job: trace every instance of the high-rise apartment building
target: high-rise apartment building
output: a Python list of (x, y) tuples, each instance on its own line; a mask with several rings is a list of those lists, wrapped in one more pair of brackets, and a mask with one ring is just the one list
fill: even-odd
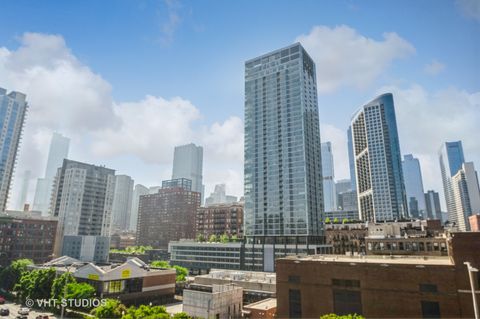
[(136, 231), (137, 227), (138, 215), (139, 204), (140, 196), (146, 195), (149, 194), (149, 189), (143, 185), (139, 184), (137, 184), (134, 189), (132, 199), (132, 204), (130, 216), (129, 229), (131, 231)]
[(347, 144), (348, 148), (349, 166), (350, 176), (351, 186), (351, 190), (355, 190), (356, 192), (356, 186), (355, 165), (355, 158), (353, 150), (353, 140), (351, 124), (348, 128), (347, 133)]
[(323, 208), (321, 157), (321, 151), (315, 65), (312, 59), (298, 42), (288, 47), (271, 52), (245, 62), (245, 162), (244, 167), (245, 189), (245, 234), (249, 240), (264, 240), (271, 242), (283, 236), (297, 236), (309, 241), (309, 236), (321, 236), (323, 232), (321, 223)]
[(191, 239), (195, 238), (195, 217), (197, 210), (200, 206), (200, 193), (192, 190), (192, 184), (190, 180), (182, 178), (173, 180), (163, 181), (162, 186), (158, 193), (145, 195), (140, 197), (136, 240), (138, 245), (149, 245), (155, 248), (167, 248), (169, 242), (181, 239)]
[(204, 190), (203, 179), (203, 147), (191, 143), (186, 145), (176, 146), (174, 150), (174, 154), (172, 176), (172, 180), (180, 179), (182, 178), (191, 180), (193, 191), (201, 193), (201, 203), (203, 203)]
[(410, 217), (417, 218), (427, 218), (424, 216), (426, 209), (425, 198), (423, 186), (423, 182), (421, 172), (420, 164), (418, 159), (413, 157), (413, 155), (409, 154), (404, 156), (404, 160), (402, 162), (403, 176), (404, 174), (405, 189), (407, 200), (408, 212)]
[[(62, 245), (64, 238), (72, 239), (81, 244), (79, 255), (83, 261), (106, 261), (108, 257), (108, 239), (110, 235), (114, 192), (115, 188), (115, 170), (107, 168), (64, 159), (62, 167), (58, 169), (53, 193), (52, 212), (54, 216), (58, 216), (57, 238), (55, 248), (55, 255), (59, 256), (67, 253)], [(106, 245), (97, 245), (106, 241)], [(81, 239), (77, 236), (86, 237)], [(101, 248), (101, 253), (97, 250)]]
[(215, 205), (217, 204), (232, 203), (237, 202), (237, 197), (235, 196), (230, 195), (226, 195), (226, 185), (224, 184), (219, 184), (215, 185), (214, 191), (210, 196), (205, 199), (205, 206)]
[(52, 134), (45, 173), (45, 177), (37, 180), (34, 200), (33, 205), (33, 210), (41, 211), (44, 216), (48, 214), (50, 208), (52, 191), (55, 177), (58, 169), (62, 166), (63, 162), (68, 156), (70, 139), (58, 133), (54, 133)]
[(455, 221), (460, 231), (470, 231), (469, 216), (480, 213), (480, 190), (477, 172), (475, 170), (473, 162), (467, 162), (462, 164), (461, 168), (457, 172), (451, 179), (452, 187), (452, 193), (455, 206), (454, 209), (455, 217)]
[(451, 179), (458, 171), (462, 166), (465, 161), (463, 150), (462, 141), (455, 141), (453, 142), (447, 142), (443, 143), (440, 149), (439, 154), (439, 160), (442, 177), (444, 192), (445, 199), (449, 221), (453, 223), (459, 223), (456, 219), (456, 214), (455, 201), (453, 196), (452, 183)]
[(333, 211), (337, 209), (337, 203), (335, 187), (334, 174), (334, 162), (331, 142), (325, 142), (321, 144), (322, 173), (323, 183), (323, 193), (324, 211)]
[(113, 205), (112, 212), (113, 219), (112, 226), (112, 231), (120, 231), (120, 232), (129, 230), (130, 226), (130, 216), (131, 212), (133, 191), (134, 183), (133, 179), (129, 176), (125, 175), (115, 175), (115, 188)]
[(6, 89), (0, 87), (0, 211), (4, 211), (6, 207), (12, 178), (18, 150), (28, 105), (25, 94), (19, 92), (13, 91), (7, 94)]
[(353, 147), (355, 159), (355, 170), (360, 220), (375, 222), (400, 219), (407, 216), (407, 208), (401, 161), (401, 157), (393, 99), (392, 94), (388, 93), (379, 96), (365, 105), (353, 116), (351, 125), (352, 127)]
[(442, 214), (438, 192), (432, 191), (434, 190), (430, 190), (424, 194), (425, 198), (426, 210), (426, 215), (424, 215), (425, 220), (426, 219), (437, 219), (442, 221), (443, 222)]

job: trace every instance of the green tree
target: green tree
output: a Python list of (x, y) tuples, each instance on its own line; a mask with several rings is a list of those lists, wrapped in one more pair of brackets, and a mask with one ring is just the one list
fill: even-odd
[(63, 274), (54, 279), (52, 286), (51, 294), (51, 298), (59, 300), (63, 298), (64, 288), (66, 284), (71, 283), (76, 283), (76, 279), (74, 278), (72, 274), (67, 272), (68, 273), (63, 273)]
[(82, 283), (72, 282), (67, 284), (66, 291), (65, 299), (90, 299), (94, 297), (95, 293), (95, 288), (89, 284), (87, 283)]
[(149, 264), (154, 267), (165, 268), (172, 268), (168, 261), (158, 260), (157, 261), (153, 261)]
[(343, 224), (344, 224), (348, 223), (348, 219), (347, 218), (343, 218), (342, 223)]
[(335, 217), (333, 223), (336, 224), (339, 222), (338, 218)]
[(328, 216), (325, 220), (325, 224), (327, 224), (331, 222), (330, 218)]
[(132, 306), (133, 307), (128, 308), (127, 313), (121, 319), (170, 319), (170, 315), (166, 312), (166, 308), (163, 306), (152, 306), (142, 305), (137, 308)]
[(14, 287), (14, 291), (16, 291), (19, 298), (24, 302), (26, 298), (35, 299), (49, 299), (51, 295), (52, 288), (56, 273), (56, 269), (50, 268), (48, 269), (41, 269), (30, 271), (23, 272), (18, 283)]
[(19, 259), (14, 261), (8, 266), (3, 269), (0, 273), (0, 287), (10, 292), (18, 282), (22, 274), (27, 270), (27, 266), (33, 264), (33, 261), (29, 259)]
[(362, 316), (357, 314), (339, 315), (337, 315), (332, 313), (330, 314), (323, 315), (319, 318), (322, 319), (366, 319)]
[(196, 237), (196, 241), (199, 242), (205, 242), (205, 236), (202, 234), (198, 234)]
[(238, 240), (238, 236), (236, 235), (232, 235), (230, 239), (231, 242), (237, 242)]
[(227, 243), (229, 242), (229, 238), (227, 234), (222, 234), (219, 239), (221, 243)]
[(107, 299), (104, 305), (99, 306), (95, 308), (91, 311), (91, 314), (95, 316), (95, 318), (102, 319), (112, 319), (121, 318), (122, 316), (122, 312), (126, 312), (127, 308), (117, 300), (113, 299)]
[(176, 313), (173, 317), (173, 319), (192, 319), (192, 317), (188, 315), (188, 314), (184, 312), (179, 312), (181, 313)]
[(188, 270), (187, 268), (176, 265), (173, 266), (173, 267), (176, 271), (176, 282), (181, 282), (185, 281), (187, 276), (188, 276)]
[(209, 238), (209, 242), (217, 242), (218, 240), (216, 235), (214, 234), (212, 234)]

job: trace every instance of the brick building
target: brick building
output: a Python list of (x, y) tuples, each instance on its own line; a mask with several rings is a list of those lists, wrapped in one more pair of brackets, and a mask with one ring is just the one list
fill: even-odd
[[(279, 318), (315, 318), (328, 313), (344, 314), (357, 313), (369, 318), (415, 318), (440, 317), (473, 318), (472, 296), (467, 269), (463, 262), (471, 262), (472, 266), (478, 268), (480, 264), (480, 233), (470, 232), (468, 233), (452, 233), (447, 242), (448, 256), (438, 257), (402, 256), (357, 256), (323, 255), (300, 257), (289, 257), (277, 260), (277, 296), (278, 304), (277, 313)], [(478, 277), (475, 282), (478, 288)]]
[(469, 222), (471, 231), (476, 231), (476, 232), (480, 231), (480, 214), (476, 214), (469, 216)]
[(208, 238), (212, 235), (219, 235), (226, 234), (230, 236), (235, 235), (238, 237), (243, 237), (243, 203), (232, 203), (230, 204), (221, 204), (211, 205), (207, 207), (201, 207), (197, 210), (196, 217), (195, 231), (197, 236), (200, 234), (207, 238)]
[(163, 182), (161, 188), (158, 193), (140, 196), (136, 241), (137, 245), (148, 245), (157, 248), (167, 248), (169, 242), (181, 239), (191, 239), (195, 238), (195, 216), (200, 204), (200, 193), (191, 190), (191, 181), (182, 178)]
[(13, 261), (17, 259), (24, 258), (32, 259), (35, 263), (42, 263), (48, 261), (53, 253), (57, 224), (57, 220), (53, 218), (41, 217), (42, 216), (26, 212), (8, 211), (4, 213), (0, 213), (0, 266), (4, 266), (8, 265)]

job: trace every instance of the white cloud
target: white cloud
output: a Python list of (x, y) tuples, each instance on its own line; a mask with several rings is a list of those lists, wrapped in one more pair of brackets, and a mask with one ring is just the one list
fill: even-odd
[(480, 22), (480, 1), (478, 0), (456, 0), (455, 2), (456, 6), (461, 12), (465, 17), (476, 20), (476, 21)]
[(480, 92), (470, 93), (453, 87), (433, 92), (429, 92), (420, 85), (414, 84), (409, 87), (386, 86), (380, 89), (377, 93), (392, 92), (394, 96), (397, 120), (402, 154), (412, 153), (420, 159), (424, 181), (424, 188), (433, 189), (442, 193), (442, 185), (438, 159), (438, 150), (443, 142), (450, 141), (462, 140), (466, 160), (475, 162), (477, 170), (480, 170), (480, 142), (474, 137), (478, 136), (478, 123), (480, 123)]
[(432, 62), (426, 65), (425, 64), (424, 70), (427, 74), (432, 75), (436, 75), (440, 73), (445, 70), (445, 65), (442, 63), (436, 60), (433, 60)]
[(173, 146), (183, 143), (188, 143), (194, 136), (191, 124), (200, 117), (200, 112), (191, 102), (178, 97), (168, 100), (159, 97), (147, 96), (142, 101), (114, 104), (114, 113), (120, 120), (120, 125), (96, 132), (92, 146), (93, 154), (99, 157), (112, 157), (123, 155), (133, 154), (148, 163), (165, 164), (170, 163), (173, 157)]
[(179, 1), (175, 0), (165, 0), (166, 11), (167, 15), (166, 20), (161, 26), (161, 31), (162, 35), (160, 40), (162, 44), (166, 46), (170, 45), (173, 41), (174, 35), (182, 20), (180, 14), (179, 10), (181, 6)]
[(332, 92), (341, 87), (353, 87), (359, 89), (363, 89), (367, 87), (386, 70), (394, 60), (406, 57), (416, 52), (414, 46), (395, 33), (383, 33), (383, 41), (378, 41), (361, 35), (354, 29), (345, 25), (330, 28), (326, 26), (315, 26), (309, 34), (297, 36), (296, 41), (300, 41), (316, 63), (317, 71), (317, 85), (320, 93), (327, 93)]
[[(20, 45), (15, 51), (0, 46), (0, 86), (25, 93), (30, 106), (20, 149), (16, 176), (22, 176), (24, 170), (30, 169), (34, 179), (43, 176), (51, 133), (57, 131), (71, 138), (71, 158), (96, 164), (122, 163), (122, 158), (131, 157), (141, 159), (142, 166), (110, 166), (125, 174), (145, 176), (150, 169), (153, 176), (171, 169), (174, 145), (193, 142), (202, 145), (211, 153), (205, 159), (204, 177), (207, 182), (227, 182), (236, 196), (243, 193), (243, 122), (237, 117), (232, 117), (223, 122), (206, 125), (199, 110), (190, 101), (177, 97), (169, 99), (148, 95), (141, 101), (114, 103), (110, 83), (94, 72), (73, 54), (61, 36), (35, 33), (27, 33), (19, 38)], [(15, 178), (11, 195), (10, 206), (15, 205), (21, 181)], [(222, 166), (224, 161), (230, 161), (231, 167)], [(33, 201), (33, 193), (29, 193), (29, 201)], [(129, 159), (126, 163), (139, 162)]]

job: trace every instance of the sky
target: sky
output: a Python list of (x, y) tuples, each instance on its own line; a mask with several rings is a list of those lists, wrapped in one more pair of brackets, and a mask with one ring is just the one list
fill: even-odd
[(443, 194), (437, 152), (444, 141), (462, 140), (466, 159), (480, 167), (480, 147), (478, 128), (480, 121), (480, 0), (368, 1), (286, 1), (282, 0), (242, 1), (128, 0), (44, 1), (2, 0), (2, 18), (0, 22), (0, 87), (28, 94), (29, 109), (8, 207), (15, 208), (23, 175), (26, 170), (32, 171), (27, 202), (32, 202), (37, 178), (44, 175), (51, 132), (56, 131), (71, 138), (70, 158), (115, 169), (118, 174), (126, 174), (145, 186), (154, 186), (171, 177), (174, 146), (193, 142), (204, 147), (204, 180), (207, 196), (212, 192), (215, 184), (226, 183), (228, 194), (243, 196), (244, 61), (299, 41), (316, 62), (321, 141), (332, 141), (336, 179), (349, 178), (346, 132), (353, 112), (380, 93), (393, 92), (402, 154), (412, 154), (420, 160), (425, 191), (431, 189)]

